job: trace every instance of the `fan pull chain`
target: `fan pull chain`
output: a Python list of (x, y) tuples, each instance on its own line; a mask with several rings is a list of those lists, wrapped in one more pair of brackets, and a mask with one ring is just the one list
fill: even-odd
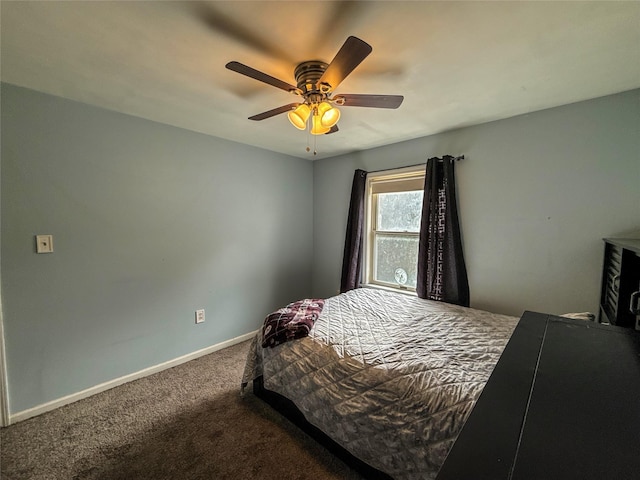
[(307, 120), (307, 126), (306, 130), (307, 136), (307, 142), (306, 151), (309, 152), (311, 151), (310, 142), (310, 137), (313, 136), (313, 156), (317, 155), (317, 139), (318, 135), (313, 135), (312, 136), (311, 131), (313, 123), (312, 121), (313, 115), (312, 113)]

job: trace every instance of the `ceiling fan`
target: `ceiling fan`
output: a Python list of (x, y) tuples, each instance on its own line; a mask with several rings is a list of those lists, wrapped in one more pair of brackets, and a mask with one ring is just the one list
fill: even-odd
[(308, 127), (311, 134), (316, 135), (333, 133), (339, 130), (337, 124), (340, 117), (340, 112), (337, 106), (369, 107), (394, 109), (399, 107), (405, 97), (398, 95), (343, 94), (333, 94), (336, 88), (372, 51), (372, 47), (357, 37), (349, 36), (330, 64), (317, 60), (306, 61), (298, 64), (294, 71), (297, 87), (241, 63), (233, 61), (226, 64), (226, 68), (249, 77), (302, 97), (300, 102), (292, 103), (249, 117), (250, 120), (260, 121), (287, 112), (289, 120), (297, 129), (304, 130)]

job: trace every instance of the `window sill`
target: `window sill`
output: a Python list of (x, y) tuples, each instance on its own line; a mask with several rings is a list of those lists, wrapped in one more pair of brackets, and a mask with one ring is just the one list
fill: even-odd
[(381, 285), (368, 283), (364, 283), (359, 286), (364, 288), (368, 288), (377, 289), (393, 292), (400, 293), (411, 296), (417, 296), (416, 291), (408, 290), (397, 288), (389, 287)]

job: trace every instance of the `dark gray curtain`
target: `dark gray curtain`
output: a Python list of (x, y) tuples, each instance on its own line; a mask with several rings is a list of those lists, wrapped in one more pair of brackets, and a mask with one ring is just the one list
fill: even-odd
[(417, 295), (421, 298), (442, 301), (469, 307), (469, 286), (463, 254), (462, 243), (457, 208), (455, 185), (454, 158), (450, 156), (440, 158), (430, 158), (427, 163), (421, 225), (418, 261)]
[(344, 249), (340, 293), (357, 288), (360, 283), (361, 268), (363, 245), (365, 198), (366, 180), (367, 172), (362, 170), (355, 170), (353, 179)]

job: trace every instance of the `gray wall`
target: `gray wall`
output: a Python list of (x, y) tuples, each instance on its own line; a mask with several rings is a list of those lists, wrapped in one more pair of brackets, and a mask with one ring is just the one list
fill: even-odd
[[(311, 294), (313, 168), (310, 162), (2, 84), (2, 289), (11, 413), (15, 413), (255, 330), (266, 313), (283, 304)], [(53, 234), (55, 253), (35, 255), (35, 234)], [(206, 308), (206, 323), (194, 324), (194, 310)], [(287, 235), (286, 226), (295, 226), (295, 235)]]
[[(344, 156), (309, 162), (2, 84), (1, 275), (11, 410), (12, 414), (255, 330), (265, 313), (289, 301), (313, 294), (324, 297), (337, 293), (350, 188), (354, 168), (373, 170), (417, 164), (434, 155), (465, 154), (466, 160), (457, 164), (459, 200), (473, 306), (518, 315), (525, 309), (556, 313), (597, 309), (603, 237), (627, 234), (640, 229), (640, 91), (629, 92)], [(35, 234), (54, 234), (54, 254), (35, 255)], [(194, 310), (206, 308), (206, 323), (194, 325)], [(287, 236), (284, 229), (293, 222), (296, 235)]]
[(320, 297), (336, 294), (339, 286), (345, 228), (353, 170), (357, 168), (372, 171), (421, 163), (432, 156), (465, 154), (466, 160), (456, 163), (459, 205), (473, 307), (520, 316), (524, 309), (554, 313), (577, 311), (597, 311), (604, 237), (625, 235), (640, 230), (640, 90), (628, 92), (409, 141), (384, 147), (314, 162), (314, 241), (313, 294)]

